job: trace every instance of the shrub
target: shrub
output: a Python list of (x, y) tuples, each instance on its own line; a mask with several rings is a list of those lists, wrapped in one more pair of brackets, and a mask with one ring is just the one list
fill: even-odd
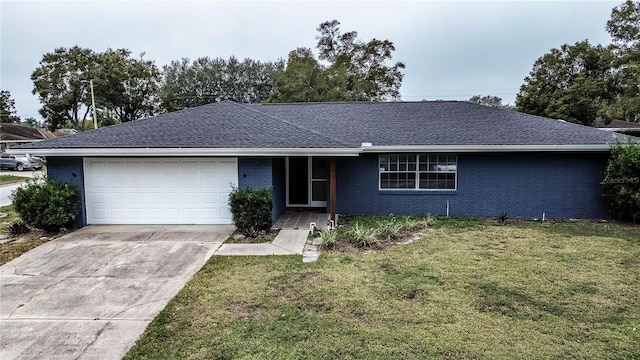
[(338, 231), (334, 229), (325, 229), (320, 232), (321, 244), (322, 247), (327, 249), (331, 249), (335, 248), (335, 243), (336, 245), (338, 235)]
[(605, 174), (605, 178), (602, 183), (603, 187), (603, 196), (612, 217), (619, 220), (636, 223), (640, 222), (640, 144), (632, 143), (630, 139), (626, 144), (617, 144), (612, 146), (611, 151), (611, 156)]
[(394, 241), (398, 239), (403, 228), (402, 224), (397, 223), (391, 220), (383, 221), (378, 223), (378, 232), (381, 236), (387, 240)]
[(367, 247), (371, 246), (377, 242), (376, 236), (375, 232), (371, 229), (358, 223), (356, 223), (349, 232), (348, 236), (350, 241), (360, 247)]
[(31, 227), (25, 223), (26, 222), (20, 220), (16, 220), (16, 221), (11, 222), (6, 231), (8, 235), (12, 237), (28, 233), (31, 231)]
[(234, 224), (239, 232), (250, 237), (256, 237), (260, 231), (268, 231), (272, 223), (272, 193), (271, 189), (263, 189), (259, 190), (234, 188), (229, 197), (229, 204)]
[(80, 211), (80, 205), (79, 192), (77, 187), (73, 185), (56, 182), (46, 178), (29, 181), (23, 186), (15, 190), (12, 195), (12, 200), (16, 211), (27, 225), (47, 231), (59, 231), (60, 228), (72, 226)]

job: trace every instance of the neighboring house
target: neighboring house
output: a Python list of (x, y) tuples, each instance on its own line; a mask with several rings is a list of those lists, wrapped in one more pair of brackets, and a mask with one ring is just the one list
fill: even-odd
[(3, 150), (9, 148), (33, 142), (54, 138), (57, 137), (47, 129), (33, 128), (25, 125), (10, 123), (0, 123), (0, 148)]
[(635, 123), (619, 120), (613, 120), (607, 124), (604, 120), (600, 119), (596, 119), (594, 123), (594, 127), (599, 128), (603, 130), (611, 131), (628, 135), (638, 137), (640, 137), (640, 123)]
[(601, 198), (601, 182), (612, 143), (623, 136), (579, 125), (516, 112), (457, 101), (361, 103), (310, 103), (249, 105), (225, 101), (27, 145), (15, 150), (48, 157), (48, 175), (56, 180), (74, 184), (81, 188), (82, 214), (77, 225), (96, 224), (207, 224), (232, 223), (227, 201), (232, 186), (273, 189), (274, 222), (286, 208), (318, 208), (343, 214), (431, 214), (490, 217), (506, 212), (512, 218), (590, 218), (606, 218), (607, 211)]

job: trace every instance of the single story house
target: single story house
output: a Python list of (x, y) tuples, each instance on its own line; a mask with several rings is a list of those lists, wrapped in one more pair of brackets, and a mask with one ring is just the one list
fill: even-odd
[(620, 120), (613, 120), (607, 123), (603, 119), (599, 118), (595, 121), (593, 126), (600, 129), (638, 137), (640, 136), (640, 123), (634, 123), (626, 121)]
[(55, 138), (55, 134), (46, 129), (40, 128), (35, 128), (20, 124), (8, 123), (0, 123), (0, 149), (4, 150), (8, 148), (24, 144), (48, 139)]
[(601, 197), (601, 184), (611, 145), (622, 135), (561, 121), (458, 101), (264, 104), (244, 104), (225, 101), (21, 146), (18, 151), (47, 156), (49, 178), (79, 186), (83, 209), (77, 225), (99, 224), (231, 224), (228, 195), (233, 187), (272, 188), (274, 221), (288, 208), (319, 208), (334, 214), (438, 214), (456, 216), (494, 217), (504, 212), (511, 218), (586, 218), (607, 218), (607, 211)]

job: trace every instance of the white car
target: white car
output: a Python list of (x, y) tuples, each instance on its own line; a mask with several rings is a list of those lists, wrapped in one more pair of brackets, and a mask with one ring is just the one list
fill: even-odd
[(42, 159), (34, 157), (28, 155), (21, 157), (13, 155), (3, 152), (0, 156), (0, 168), (4, 169), (8, 169), (20, 171), (27, 170), (40, 170), (43, 166)]

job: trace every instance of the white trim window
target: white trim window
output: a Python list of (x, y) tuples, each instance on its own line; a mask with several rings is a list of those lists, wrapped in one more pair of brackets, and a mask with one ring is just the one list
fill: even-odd
[(418, 190), (457, 190), (457, 155), (449, 154), (385, 154), (379, 156), (379, 189), (384, 190), (405, 190), (409, 189)]

